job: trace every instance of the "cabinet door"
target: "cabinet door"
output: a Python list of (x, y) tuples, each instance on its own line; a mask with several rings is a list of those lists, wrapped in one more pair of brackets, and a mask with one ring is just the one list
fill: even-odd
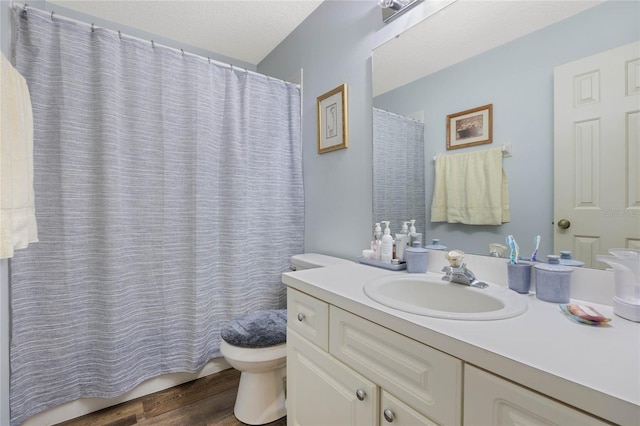
[(338, 308), (330, 306), (330, 353), (348, 366), (376, 383), (425, 416), (440, 424), (451, 426), (461, 425), (462, 406), (462, 361), (407, 337)]
[[(288, 328), (287, 333), (287, 424), (291, 426), (295, 425), (310, 426), (377, 425), (379, 391), (376, 385), (355, 372)], [(360, 391), (360, 399), (357, 392)]]
[(560, 403), (489, 373), (467, 364), (465, 368), (464, 391), (464, 424), (473, 426), (508, 425), (520, 426), (525, 425), (602, 425), (606, 424), (573, 408)]
[(386, 393), (383, 389), (381, 398), (380, 417), (380, 425), (383, 426), (438, 426), (438, 425), (401, 401), (387, 392)]

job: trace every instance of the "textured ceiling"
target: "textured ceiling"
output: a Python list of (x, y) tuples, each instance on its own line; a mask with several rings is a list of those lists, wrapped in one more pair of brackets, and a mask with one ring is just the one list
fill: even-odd
[(321, 4), (322, 0), (173, 0), (169, 1), (161, 0), (47, 0), (52, 6), (59, 5), (66, 8), (170, 39), (245, 62), (256, 65), (267, 55), (309, 15)]
[(373, 91), (375, 96), (445, 68), (454, 64), (530, 33), (602, 3), (603, 0), (489, 0), (458, 0), (376, 49), (373, 54)]

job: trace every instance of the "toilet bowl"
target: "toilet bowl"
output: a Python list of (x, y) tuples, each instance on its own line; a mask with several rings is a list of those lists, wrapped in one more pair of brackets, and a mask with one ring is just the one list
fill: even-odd
[(264, 348), (245, 348), (232, 345), (222, 339), (220, 349), (224, 357), (231, 366), (242, 373), (240, 380), (234, 408), (234, 416), (242, 422), (251, 425), (259, 425), (269, 423), (286, 416), (285, 399), (286, 356), (286, 343), (275, 346)]
[[(220, 351), (228, 363), (234, 368), (241, 372), (240, 381), (233, 413), (237, 419), (245, 424), (258, 425), (269, 423), (286, 416), (285, 394), (286, 382), (286, 309), (282, 310), (267, 310), (250, 313), (233, 320), (221, 331)], [(343, 263), (352, 263), (345, 260), (314, 253), (293, 256), (291, 270), (309, 269)]]

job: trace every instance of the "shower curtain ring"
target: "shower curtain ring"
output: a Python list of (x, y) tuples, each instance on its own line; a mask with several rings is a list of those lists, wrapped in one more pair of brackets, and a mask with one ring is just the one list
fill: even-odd
[(23, 7), (23, 14), (27, 14), (27, 9), (28, 5), (26, 2)]
[(155, 45), (154, 40), (151, 40), (152, 49), (153, 48), (155, 48)]
[(55, 11), (52, 11), (51, 14), (51, 19), (53, 22), (54, 18)]
[(181, 51), (182, 56), (184, 57), (184, 53), (185, 54), (183, 49), (180, 49)]
[(93, 22), (91, 25), (91, 32), (94, 33), (95, 31), (95, 26)]

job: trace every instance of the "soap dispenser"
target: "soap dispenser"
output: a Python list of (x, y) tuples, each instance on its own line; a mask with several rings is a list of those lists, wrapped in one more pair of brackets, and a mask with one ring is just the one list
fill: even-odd
[(385, 225), (384, 233), (382, 237), (381, 251), (381, 255), (380, 260), (384, 263), (390, 264), (393, 256), (393, 239), (390, 233), (390, 221), (382, 221)]
[(613, 300), (613, 312), (617, 315), (628, 320), (636, 322), (640, 322), (640, 250), (636, 249), (622, 248), (613, 248), (609, 250), (610, 255), (596, 255), (596, 259), (600, 262), (604, 262), (612, 267), (614, 271), (614, 276), (615, 294)]

